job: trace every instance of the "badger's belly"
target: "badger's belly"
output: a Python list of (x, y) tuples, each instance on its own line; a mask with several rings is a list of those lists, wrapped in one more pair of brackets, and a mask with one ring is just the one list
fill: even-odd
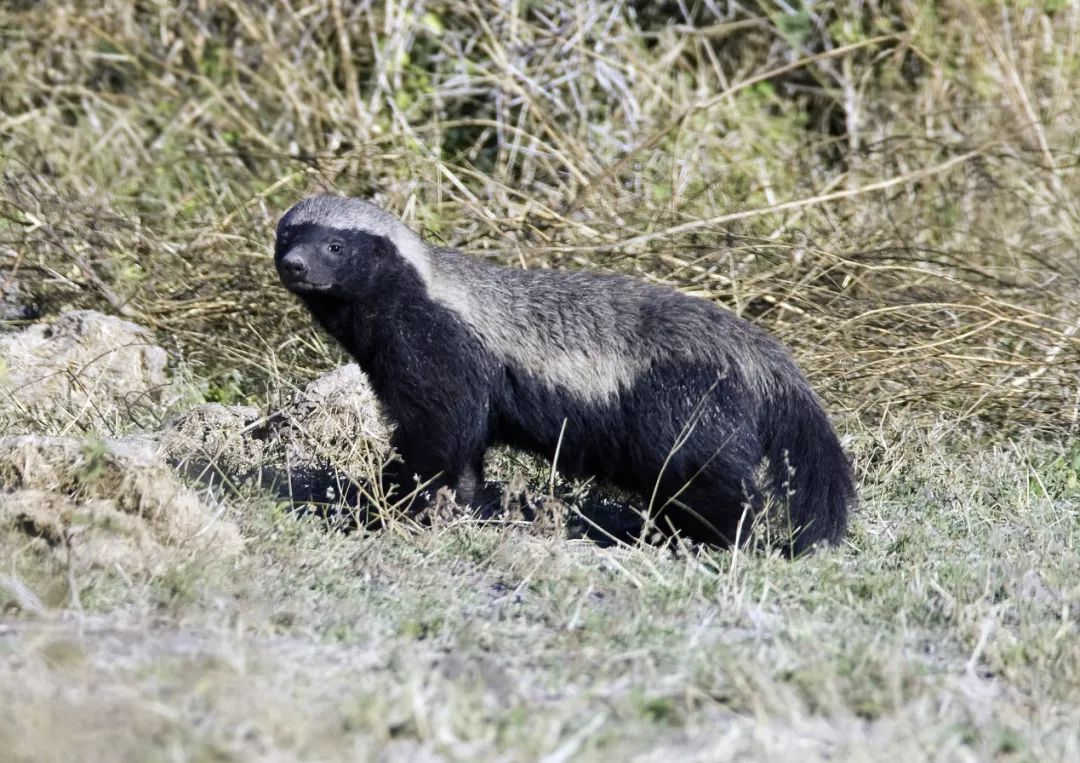
[(685, 476), (733, 462), (748, 463), (761, 456), (754, 419), (754, 409), (744, 385), (730, 377), (722, 377), (709, 367), (673, 363), (668, 366), (653, 367), (630, 384), (603, 399), (585, 399), (562, 387), (543, 383), (534, 376), (509, 369), (493, 423), (493, 439), (553, 459), (558, 452), (557, 470), (567, 475), (605, 479), (630, 488), (651, 486), (663, 471)]
[(629, 433), (619, 395), (614, 393), (602, 399), (586, 399), (570, 390), (518, 369), (511, 368), (506, 371), (504, 383), (498, 392), (496, 404), (493, 408), (492, 437), (494, 441), (533, 452), (550, 460), (558, 456), (557, 468), (560, 473), (572, 476), (594, 476), (605, 478), (610, 475), (611, 465), (623, 451), (625, 439)]

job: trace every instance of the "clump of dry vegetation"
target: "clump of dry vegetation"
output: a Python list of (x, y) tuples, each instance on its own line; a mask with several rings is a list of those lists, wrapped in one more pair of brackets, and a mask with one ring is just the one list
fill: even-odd
[[(0, 607), (0, 734), (17, 760), (98, 757), (565, 759), (631, 756), (697, 759), (1077, 759), (1080, 663), (1075, 612), (1080, 605), (1080, 102), (1080, 5), (866, 0), (821, 3), (601, 0), (515, 4), (492, 0), (143, 3), (99, 3), (5, 3), (0, 14), (0, 290), (0, 427), (32, 436), (0, 459)], [(117, 434), (151, 432), (173, 456), (249, 465), (266, 455), (249, 433), (274, 421), (286, 449), (360, 469), (378, 459), (380, 432), (352, 401), (303, 387), (344, 360), (277, 284), (270, 250), (275, 219), (300, 196), (323, 189), (374, 197), (434, 240), (521, 267), (611, 268), (723, 303), (786, 341), (838, 420), (859, 472), (863, 502), (846, 548), (792, 564), (764, 554), (594, 546), (451, 518), (422, 531), (343, 535), (291, 515), (258, 490), (185, 500), (195, 513), (173, 516), (166, 494), (186, 488), (130, 482), (139, 469), (110, 458)], [(71, 309), (108, 312), (126, 339), (91, 353)], [(554, 491), (556, 476), (513, 454), (499, 454), (495, 474)], [(190, 551), (207, 518), (244, 535), (244, 545)]]
[(136, 439), (84, 442), (71, 438), (24, 435), (0, 437), (0, 483), (6, 488), (0, 495), (0, 546), (11, 565), (5, 576), (7, 598), (20, 609), (41, 610), (44, 606), (37, 595), (24, 596), (26, 590), (49, 590), (46, 600), (53, 605), (69, 604), (81, 609), (80, 590), (98, 587), (97, 577), (103, 573), (117, 575), (127, 581), (162, 572), (179, 559), (206, 562), (208, 551), (212, 557), (236, 555), (242, 544), (237, 528), (221, 516), (224, 510), (205, 505), (168, 467), (151, 441)]

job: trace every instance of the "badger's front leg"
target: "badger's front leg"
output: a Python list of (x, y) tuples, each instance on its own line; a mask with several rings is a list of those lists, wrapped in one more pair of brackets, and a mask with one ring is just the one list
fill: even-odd
[(434, 432), (415, 439), (404, 435), (394, 437), (391, 443), (398, 457), (383, 468), (383, 488), (390, 504), (407, 513), (421, 511), (433, 502), (443, 487), (453, 491), (456, 504), (463, 506), (476, 506), (483, 484), (483, 449), (481, 444), (475, 441), (467, 446), (461, 442), (445, 442)]
[(454, 490), (456, 504), (462, 506), (470, 506), (474, 508), (479, 508), (478, 502), (483, 486), (483, 466), (482, 455), (473, 462), (463, 465), (455, 480), (448, 485)]

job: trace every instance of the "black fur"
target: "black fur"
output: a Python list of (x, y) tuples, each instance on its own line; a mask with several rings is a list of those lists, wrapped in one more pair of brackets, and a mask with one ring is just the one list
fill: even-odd
[[(708, 303), (671, 291), (612, 276), (519, 272), (507, 277), (505, 269), (478, 264), (470, 279), (497, 273), (525, 296), (534, 278), (550, 291), (553, 279), (563, 278), (568, 293), (557, 308), (567, 312), (565, 333), (545, 338), (560, 349), (580, 336), (570, 324), (576, 301), (590, 296), (569, 290), (603, 279), (597, 293), (624, 290), (635, 295), (635, 314), (625, 318), (641, 328), (641, 342), (665, 343), (664, 327), (674, 320), (712, 328), (699, 339), (712, 352), (665, 357), (661, 352), (613, 395), (599, 401), (544, 379), (493, 349), (457, 311), (430, 296), (430, 285), (387, 237), (359, 230), (293, 222), (288, 214), (278, 227), (276, 263), (284, 284), (302, 299), (318, 322), (358, 360), (396, 428), (392, 443), (403, 460), (390, 476), (392, 483), (412, 490), (414, 477), (454, 489), (460, 503), (471, 503), (482, 480), (484, 452), (492, 443), (505, 443), (551, 458), (559, 446), (559, 471), (574, 476), (595, 476), (642, 494), (661, 520), (693, 538), (727, 545), (747, 537), (752, 521), (772, 494), (787, 510), (793, 542), (783, 544), (797, 554), (820, 542), (839, 542), (855, 495), (850, 467), (823, 409), (785, 352), (757, 328)], [(757, 353), (757, 365), (739, 363), (740, 341)], [(770, 378), (750, 379), (747, 367)], [(432, 249), (433, 256), (464, 256)]]

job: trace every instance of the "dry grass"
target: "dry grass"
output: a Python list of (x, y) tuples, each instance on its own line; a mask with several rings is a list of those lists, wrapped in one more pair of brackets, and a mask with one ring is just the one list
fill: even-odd
[(469, 0), (420, 10), (403, 3), (286, 5), (214, 2), (200, 12), (126, 5), (6, 9), (0, 148), (5, 158), (1, 243), (7, 273), (15, 269), (50, 312), (63, 304), (106, 306), (149, 323), (209, 373), (239, 372), (244, 394), (261, 389), (269, 357), (309, 374), (335, 354), (305, 330), (306, 320), (276, 287), (268, 253), (273, 223), (286, 205), (319, 186), (378, 196), (435, 239), (531, 266), (612, 268), (674, 284), (753, 316), (789, 341), (832, 405), (871, 420), (897, 407), (1005, 428), (1076, 431), (1080, 340), (1076, 143), (1078, 111), (1071, 83), (1080, 72), (1079, 13), (1067, 3), (1046, 11), (956, 2), (936, 11), (922, 2), (830, 3), (809, 14), (763, 5), (720, 19), (698, 5), (690, 20), (672, 6), (594, 1), (542, 9)]
[[(799, 10), (789, 3), (462, 0), (370, 3), (213, 0), (177, 5), (110, 0), (102, 3), (5, 3), (0, 14), (0, 294), (14, 278), (50, 317), (69, 307), (93, 307), (149, 326), (212, 400), (280, 410), (302, 384), (342, 359), (277, 284), (269, 253), (274, 222), (287, 205), (318, 188), (373, 195), (432, 239), (523, 267), (598, 268), (630, 273), (723, 303), (786, 340), (840, 422), (859, 469), (863, 503), (846, 549), (791, 565), (769, 556), (593, 548), (459, 521), (417, 533), (343, 538), (284, 515), (261, 499), (234, 500), (248, 546), (230, 570), (177, 561), (133, 583), (117, 576), (77, 615), (53, 611), (0, 626), (0, 739), (18, 738), (15, 757), (290, 758), (600, 759), (630, 755), (694, 759), (1072, 760), (1078, 758), (1080, 471), (1080, 95), (1080, 5), (963, 0), (835, 0)], [(0, 579), (9, 600), (35, 603), (9, 568)], [(89, 433), (104, 436), (133, 424), (101, 421)]]

